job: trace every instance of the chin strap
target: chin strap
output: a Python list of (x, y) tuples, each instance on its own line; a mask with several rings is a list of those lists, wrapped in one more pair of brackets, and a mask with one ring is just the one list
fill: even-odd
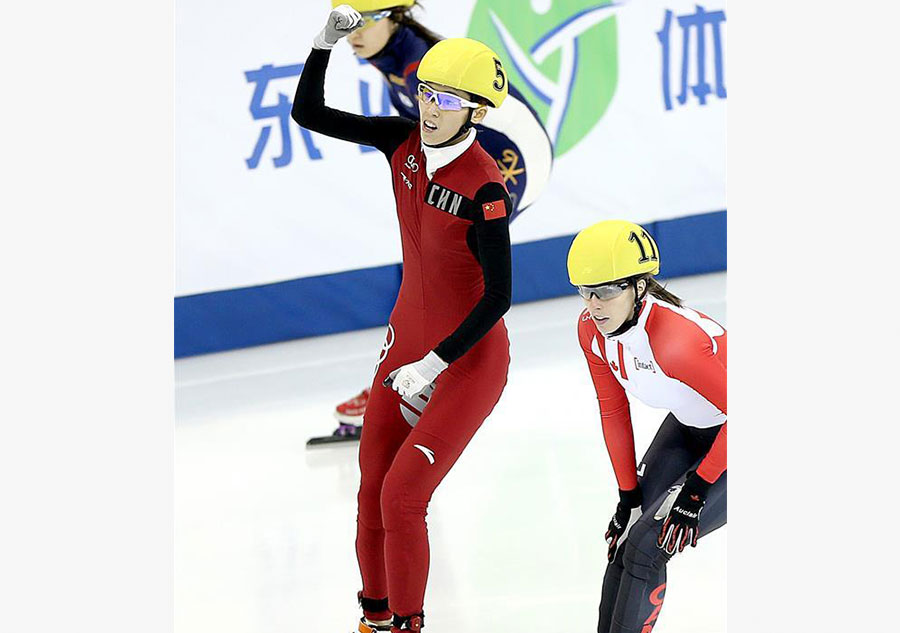
[(637, 287), (637, 278), (633, 278), (630, 280), (634, 289), (635, 295), (635, 300), (632, 317), (624, 322), (618, 329), (608, 335), (610, 337), (618, 336), (624, 333), (636, 325), (640, 317), (643, 296), (646, 294), (646, 287), (644, 295), (639, 295)]
[(473, 127), (472, 119), (475, 109), (470, 108), (466, 120), (460, 129), (460, 135), (468, 133), (469, 129)]

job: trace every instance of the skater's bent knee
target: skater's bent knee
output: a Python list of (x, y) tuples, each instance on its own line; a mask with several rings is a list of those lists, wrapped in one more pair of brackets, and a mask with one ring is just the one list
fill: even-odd
[(637, 524), (630, 532), (625, 542), (622, 561), (626, 571), (636, 578), (651, 578), (667, 563), (669, 558), (664, 551), (657, 547), (657, 535), (654, 527), (658, 527), (658, 522), (647, 526)]
[(386, 529), (392, 529), (397, 528), (412, 517), (420, 517), (424, 520), (428, 501), (418, 499), (411, 482), (407, 481), (402, 477), (392, 476), (389, 472), (381, 491), (381, 510), (384, 524)]

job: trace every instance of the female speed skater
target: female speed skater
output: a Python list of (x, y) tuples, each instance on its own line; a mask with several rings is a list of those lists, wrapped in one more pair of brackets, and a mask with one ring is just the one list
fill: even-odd
[[(411, 13), (417, 4), (416, 0), (332, 0), (333, 7), (346, 3), (363, 15), (363, 25), (346, 38), (357, 56), (376, 67), (382, 74), (388, 87), (392, 104), (401, 116), (415, 121), (419, 119), (419, 102), (417, 96), (419, 81), (417, 70), (422, 58), (441, 38), (418, 22)], [(553, 158), (551, 142), (538, 116), (515, 86), (509, 85), (508, 96), (501, 107), (489, 111), (481, 121), (474, 125), (478, 132), (478, 143), (497, 163), (511, 200), (510, 222), (536, 200), (543, 190), (549, 178)], [(335, 416), (341, 424), (333, 436), (319, 441), (357, 440), (370, 392), (365, 388), (361, 393), (336, 406)]]
[[(586, 305), (578, 320), (578, 336), (598, 397), (605, 440), (617, 481), (620, 499), (606, 533), (608, 564), (604, 579), (599, 614), (598, 633), (650, 633), (660, 613), (665, 595), (667, 561), (687, 546), (697, 547), (698, 539), (726, 524), (726, 415), (727, 337), (725, 329), (707, 316), (683, 306), (681, 300), (664, 289), (653, 277), (659, 270), (659, 252), (653, 238), (640, 225), (618, 220), (600, 222), (581, 231), (571, 245), (567, 263), (570, 282), (576, 286)], [(629, 404), (626, 393), (653, 407), (669, 411), (637, 468)]]
[(496, 162), (480, 147), (474, 126), (483, 120), (489, 108), (500, 107), (507, 95), (507, 78), (500, 59), (485, 44), (465, 38), (443, 40), (427, 51), (418, 68), (419, 118), (358, 116), (324, 106), (324, 78), (332, 46), (363, 24), (363, 16), (345, 4), (332, 10), (310, 53), (299, 80), (291, 116), (303, 127), (340, 139), (377, 147), (390, 163), (403, 255), (403, 278), (371, 391), (359, 453), (360, 477), (356, 548), (363, 586), (358, 598), (363, 610), (359, 632), (420, 630), (424, 624), (423, 601), (430, 563), (425, 514), (432, 495), (498, 401), (506, 383), (510, 343), (502, 317), (511, 301), (511, 261), (509, 223), (512, 204)]

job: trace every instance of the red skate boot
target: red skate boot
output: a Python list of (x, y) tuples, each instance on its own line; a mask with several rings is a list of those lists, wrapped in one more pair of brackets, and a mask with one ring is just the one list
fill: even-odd
[(365, 388), (362, 392), (350, 399), (338, 405), (337, 406), (334, 414), (340, 423), (347, 424), (361, 425), (369, 397), (370, 392), (370, 388)]

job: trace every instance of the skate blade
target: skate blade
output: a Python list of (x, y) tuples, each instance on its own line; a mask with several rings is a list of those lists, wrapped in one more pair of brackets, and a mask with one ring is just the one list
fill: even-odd
[(330, 435), (312, 438), (307, 441), (307, 447), (323, 446), (341, 444), (350, 444), (358, 442), (361, 434), (362, 427), (350, 424), (342, 424), (339, 428)]
[(307, 447), (312, 447), (332, 445), (351, 444), (359, 443), (359, 436), (345, 436), (341, 437), (335, 436), (324, 436), (322, 437), (314, 437), (308, 440), (306, 444)]

